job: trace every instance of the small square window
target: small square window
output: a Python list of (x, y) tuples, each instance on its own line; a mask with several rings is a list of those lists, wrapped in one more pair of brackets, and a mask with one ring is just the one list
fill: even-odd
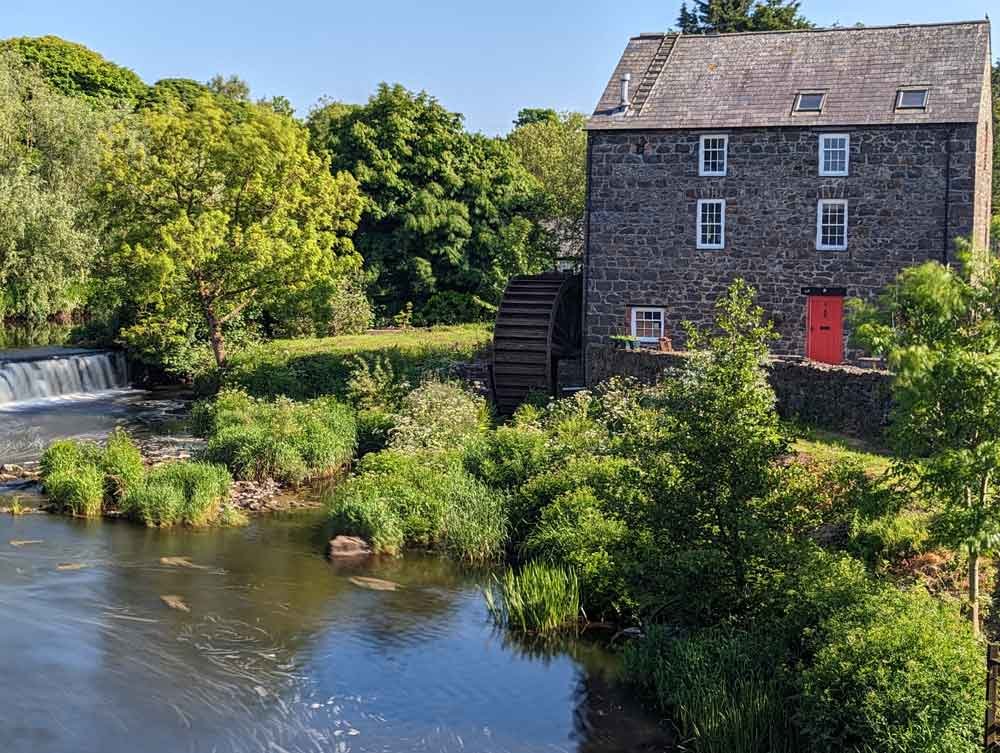
[(928, 93), (926, 89), (916, 89), (912, 90), (898, 90), (896, 108), (899, 109), (924, 109), (926, 105)]
[(847, 249), (847, 237), (848, 209), (846, 200), (819, 200), (817, 211), (817, 222), (816, 245), (817, 250), (836, 250), (841, 251)]
[(801, 93), (796, 96), (795, 112), (821, 112), (825, 97), (824, 93)]
[(702, 135), (700, 139), (699, 176), (725, 176), (727, 172), (727, 151), (728, 137), (724, 135)]
[(821, 134), (819, 138), (819, 175), (824, 176), (848, 176), (850, 136), (846, 134)]
[(698, 200), (697, 206), (696, 248), (701, 249), (723, 249), (725, 245), (725, 213), (726, 201), (719, 199)]
[(631, 335), (644, 344), (657, 344), (664, 333), (664, 310), (660, 308), (639, 307), (631, 310)]

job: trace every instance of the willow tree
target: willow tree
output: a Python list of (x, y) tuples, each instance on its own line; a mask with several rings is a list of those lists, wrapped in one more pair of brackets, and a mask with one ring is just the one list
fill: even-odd
[(887, 356), (895, 375), (893, 386), (894, 407), (890, 435), (900, 460), (899, 470), (920, 484), (935, 508), (933, 527), (936, 538), (943, 544), (963, 550), (968, 556), (968, 607), (975, 632), (979, 632), (979, 587), (981, 558), (1000, 552), (1000, 295), (1000, 269), (995, 261), (966, 249), (960, 254), (961, 266), (953, 268), (930, 262), (904, 271), (874, 305), (853, 303), (857, 340), (876, 353)]
[(162, 317), (194, 309), (202, 314), (217, 365), (226, 365), (225, 326), (251, 305), (276, 303), (358, 268), (361, 262), (350, 239), (361, 213), (361, 199), (355, 179), (346, 173), (330, 173), (328, 162), (310, 151), (305, 127), (272, 108), (244, 103), (226, 108), (216, 98), (205, 94), (186, 106), (177, 100), (139, 113), (131, 123), (118, 125), (103, 137), (97, 195), (105, 228), (111, 243), (109, 265), (120, 285), (144, 313)]

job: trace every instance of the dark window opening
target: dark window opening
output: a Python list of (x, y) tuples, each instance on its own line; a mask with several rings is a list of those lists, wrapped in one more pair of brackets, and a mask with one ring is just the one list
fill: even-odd
[(926, 107), (927, 95), (927, 89), (921, 89), (919, 90), (902, 90), (898, 91), (896, 109), (923, 109)]
[(825, 96), (823, 93), (799, 93), (796, 98), (795, 111), (800, 112), (821, 112)]

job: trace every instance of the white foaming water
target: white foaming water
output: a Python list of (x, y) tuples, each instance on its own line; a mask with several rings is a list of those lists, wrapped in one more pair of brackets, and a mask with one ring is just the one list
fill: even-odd
[(95, 352), (62, 355), (34, 360), (0, 360), (0, 407), (9, 407), (13, 404), (62, 396), (91, 394), (129, 387), (127, 363), (123, 353)]

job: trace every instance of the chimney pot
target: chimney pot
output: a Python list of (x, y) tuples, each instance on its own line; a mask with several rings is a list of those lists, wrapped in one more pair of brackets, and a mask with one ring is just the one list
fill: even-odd
[(621, 107), (626, 108), (630, 106), (630, 94), (629, 89), (631, 77), (631, 73), (624, 73), (621, 78), (621, 101), (620, 103)]

